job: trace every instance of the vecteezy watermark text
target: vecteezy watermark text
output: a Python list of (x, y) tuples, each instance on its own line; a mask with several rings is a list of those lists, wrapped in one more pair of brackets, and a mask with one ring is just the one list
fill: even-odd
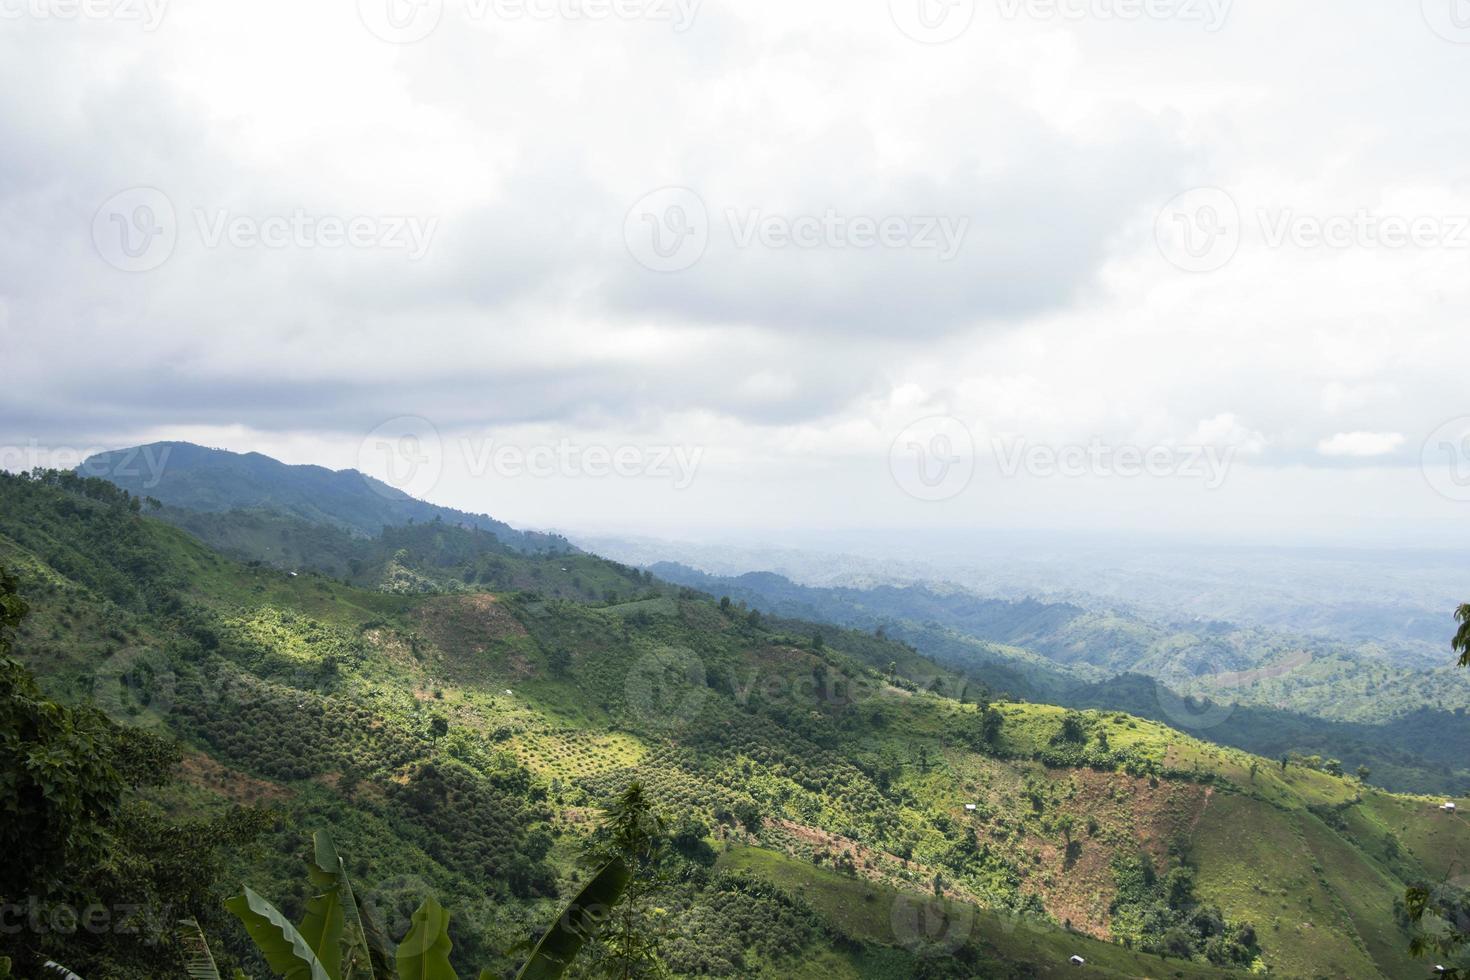
[(700, 194), (686, 187), (665, 187), (647, 194), (634, 204), (625, 217), (624, 236), (629, 253), (643, 266), (657, 272), (679, 272), (694, 266), (703, 257), (716, 230), (722, 229), (730, 247), (741, 250), (868, 250), (878, 248), (929, 253), (942, 263), (953, 260), (962, 250), (971, 222), (966, 215), (885, 213), (879, 214), (847, 213), (831, 207), (818, 212), (778, 212), (756, 207), (726, 207), (715, 221)]
[(99, 22), (110, 21), (139, 24), (144, 32), (153, 32), (159, 27), (168, 9), (169, 0), (0, 0), (0, 20), (77, 21)]
[[(643, 22), (671, 25), (673, 32), (684, 33), (692, 28), (703, 0), (461, 0), (452, 0), (460, 6), (457, 16), (469, 24), (493, 21), (504, 23), (529, 22)], [(359, 17), (366, 30), (381, 40), (395, 44), (412, 44), (423, 40), (435, 32), (444, 17), (445, 0), (358, 0)]]
[(1157, 445), (1145, 447), (1133, 445), (1110, 445), (1096, 439), (1088, 443), (1057, 446), (1030, 443), (1024, 438), (1001, 437), (990, 440), (1002, 476), (1009, 478), (1023, 474), (1038, 477), (1080, 478), (1085, 477), (1174, 477), (1202, 480), (1206, 489), (1218, 489), (1223, 483), (1238, 448), (1232, 446), (1198, 445)]
[[(221, 208), (194, 207), (190, 213), (197, 240), (204, 248), (327, 250), (353, 249), (403, 253), (411, 261), (419, 261), (428, 254), (438, 227), (438, 217), (401, 214), (339, 214), (313, 211), (299, 207), (278, 213), (248, 214)], [(114, 194), (97, 209), (92, 221), (92, 238), (98, 254), (112, 266), (126, 272), (147, 272), (164, 264), (173, 255), (183, 228), (171, 198), (158, 188), (138, 186)]]
[[(1259, 243), (1269, 250), (1297, 249), (1302, 250), (1470, 250), (1470, 214), (1399, 213), (1362, 208), (1332, 213), (1302, 211), (1291, 207), (1255, 209), (1254, 224)], [(1249, 224), (1233, 196), (1222, 188), (1202, 187), (1181, 192), (1163, 206), (1156, 217), (1155, 234), (1160, 251), (1171, 264), (1188, 272), (1212, 272), (1224, 267), (1235, 257)]]
[(438, 225), (437, 217), (423, 218), (410, 215), (360, 215), (349, 217), (313, 214), (299, 207), (289, 213), (262, 217), (232, 213), (226, 209), (206, 210), (198, 207), (193, 214), (200, 239), (206, 247), (213, 249), (225, 244), (235, 248), (304, 249), (332, 249), (347, 248), (404, 251), (410, 260), (417, 261), (427, 254)]
[(600, 445), (580, 445), (564, 438), (556, 443), (527, 446), (496, 442), (490, 438), (478, 442), (462, 438), (460, 444), (470, 475), (479, 477), (491, 473), (508, 478), (527, 476), (534, 478), (566, 477), (599, 479), (608, 477), (672, 479), (674, 489), (686, 489), (692, 484), (704, 454), (704, 447), (623, 445), (615, 447)]
[(1171, 21), (1200, 24), (1209, 33), (1218, 32), (1228, 19), (1234, 0), (996, 0), (1000, 15), (1007, 20), (1026, 19), (1067, 22), (1096, 21), (1134, 22), (1141, 21)]
[[(677, 491), (692, 486), (705, 453), (704, 446), (640, 443), (605, 444), (581, 443), (565, 438), (552, 442), (511, 442), (488, 438), (462, 437), (451, 442), (442, 437), (433, 422), (418, 416), (400, 416), (378, 425), (359, 444), (357, 469), (384, 482), (391, 490), (425, 498), (436, 486), (444, 471), (448, 457), (456, 454), (464, 469), (473, 479), (492, 475), (508, 479), (599, 479), (610, 478), (668, 480)], [(377, 490), (382, 487), (376, 480), (368, 482)]]

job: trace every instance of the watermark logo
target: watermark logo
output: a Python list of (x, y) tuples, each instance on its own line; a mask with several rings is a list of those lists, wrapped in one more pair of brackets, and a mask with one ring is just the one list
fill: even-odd
[(376, 492), (385, 497), (396, 498), (398, 492), (422, 499), (435, 489), (442, 475), (443, 465), (443, 444), (437, 428), (426, 419), (416, 416), (400, 416), (384, 422), (371, 431), (359, 445), (357, 459), (359, 472), (378, 479), (365, 481)]
[(967, 904), (947, 901), (938, 896), (918, 895), (903, 893), (896, 896), (890, 911), (890, 925), (897, 944), (922, 956), (941, 956), (953, 953), (968, 942), (974, 930), (975, 910)]
[(1434, 33), (1443, 39), (1456, 44), (1470, 44), (1470, 0), (1421, 0), (1421, 12), (1426, 23)]
[(120, 725), (149, 729), (164, 728), (174, 705), (177, 677), (167, 657), (158, 651), (140, 648), (126, 648), (108, 657), (93, 676), (93, 701), (112, 720)]
[(882, 248), (895, 250), (932, 251), (940, 262), (952, 261), (959, 253), (969, 229), (970, 219), (966, 216), (932, 215), (845, 215), (834, 209), (827, 209), (821, 214), (792, 215), (769, 213), (757, 208), (745, 209), (729, 208), (724, 214), (735, 248), (746, 249), (758, 246), (771, 250), (793, 248), (806, 250), (821, 249), (833, 250)]
[(540, 21), (598, 22), (612, 20), (629, 22), (640, 21), (669, 24), (675, 33), (685, 33), (692, 27), (702, 0), (466, 0), (466, 14), (471, 20)]
[[(497, 22), (502, 23), (565, 21), (569, 22), (640, 21), (670, 25), (675, 33), (684, 33), (693, 28), (702, 0), (465, 0), (458, 15), (467, 23)], [(403, 45), (422, 41), (435, 31), (443, 20), (444, 0), (358, 0), (359, 18), (371, 34), (388, 43)]]
[(1013, 478), (1022, 473), (1039, 478), (1063, 477), (1073, 479), (1087, 476), (1130, 479), (1145, 476), (1156, 478), (1183, 478), (1200, 480), (1206, 489), (1213, 490), (1223, 485), (1238, 447), (1233, 446), (1195, 445), (1189, 446), (1155, 445), (1146, 447), (1134, 445), (1111, 445), (1095, 439), (1087, 444), (1069, 444), (1058, 447), (1044, 444), (1033, 444), (1024, 438), (1000, 437), (990, 440), (1002, 477)]
[(361, 898), (361, 912), (370, 918), (385, 937), (395, 943), (400, 942), (412, 928), (412, 914), (427, 897), (440, 898), (435, 889), (422, 877), (410, 874), (391, 877), (376, 884)]
[(676, 445), (621, 445), (614, 447), (596, 444), (582, 445), (564, 438), (553, 444), (546, 443), (524, 446), (487, 439), (476, 441), (462, 439), (459, 444), (471, 476), (479, 478), (492, 471), (498, 476), (508, 478), (530, 477), (544, 479), (557, 477), (602, 479), (612, 476), (623, 478), (657, 478), (671, 481), (675, 490), (684, 490), (692, 485), (704, 455), (704, 447)]
[(726, 207), (714, 217), (700, 195), (687, 187), (665, 187), (642, 197), (626, 214), (623, 233), (629, 252), (640, 265), (657, 272), (680, 272), (700, 262), (716, 232), (734, 249), (860, 251), (879, 248), (932, 254), (938, 262), (951, 262), (962, 249), (970, 227), (969, 216), (936, 214), (858, 214), (827, 208), (820, 212), (782, 213), (755, 207)]
[[(265, 216), (234, 213), (226, 209), (192, 208), (192, 228), (203, 248), (212, 250), (227, 246), (238, 249), (367, 250), (404, 253), (411, 262), (426, 257), (438, 228), (438, 218), (409, 215), (343, 215), (311, 212), (303, 208)], [(125, 272), (146, 272), (158, 268), (172, 256), (181, 234), (179, 218), (169, 197), (155, 187), (133, 187), (112, 196), (93, 214), (92, 239), (101, 258)]]
[(1215, 33), (1225, 26), (1234, 0), (998, 0), (1000, 14), (1004, 19), (1013, 20), (1023, 17), (1034, 20), (1073, 23), (1090, 20), (1108, 22), (1171, 21), (1202, 25), (1206, 33)]
[(1326, 215), (1301, 214), (1291, 209), (1283, 209), (1276, 212), (1258, 211), (1258, 221), (1266, 246), (1275, 249), (1290, 245), (1302, 249), (1388, 249), (1421, 248), (1470, 249), (1470, 215), (1381, 215), (1362, 209), (1349, 213)]
[(977, 6), (976, 0), (889, 0), (890, 15), (897, 28), (910, 39), (925, 44), (943, 44), (957, 39), (969, 30), (975, 18)]
[(1305, 651), (1297, 651), (1276, 664), (1241, 671), (1221, 670), (1220, 655), (1207, 655), (1205, 660), (1177, 658), (1169, 663), (1155, 679), (1156, 700), (1165, 716), (1178, 728), (1189, 730), (1210, 729), (1224, 723), (1235, 713), (1239, 693), (1267, 681), (1286, 676), (1312, 662), (1313, 656)]
[(358, 0), (358, 14), (361, 21), (370, 33), (382, 40), (394, 44), (411, 44), (422, 40), (434, 31), (443, 17), (443, 0)]
[(333, 250), (345, 248), (404, 252), (410, 261), (419, 261), (428, 253), (438, 226), (438, 217), (423, 218), (411, 215), (357, 215), (346, 217), (331, 214), (317, 215), (299, 207), (287, 214), (260, 216), (232, 213), (225, 209), (208, 210), (196, 207), (193, 216), (199, 238), (206, 248), (215, 249), (225, 245), (240, 249), (263, 247), (268, 249)]
[(958, 419), (948, 416), (932, 416), (917, 421), (905, 428), (894, 441), (890, 449), (889, 468), (895, 483), (906, 493), (918, 500), (936, 502), (954, 498), (965, 491), (973, 478), (975, 466), (975, 445), (970, 429)]
[(72, 937), (82, 933), (94, 936), (136, 936), (144, 946), (154, 947), (165, 937), (176, 918), (171, 908), (135, 903), (91, 904), (81, 908), (67, 903), (48, 902), (31, 895), (25, 902), (11, 901), (0, 904), (0, 936), (13, 936), (25, 932), (40, 936)]
[(689, 649), (678, 647), (660, 647), (644, 654), (635, 662), (625, 679), (626, 705), (644, 724), (661, 729), (680, 728), (692, 722), (702, 709), (709, 692), (705, 665), (700, 657)]
[(151, 33), (159, 27), (168, 9), (168, 0), (0, 0), (0, 20), (18, 20), (26, 18), (38, 20), (138, 23), (143, 31)]
[(1421, 451), (1421, 469), (1430, 487), (1446, 499), (1459, 502), (1470, 501), (1470, 416), (1461, 416), (1446, 422), (1434, 430), (1425, 441)]
[(94, 214), (92, 225), (92, 240), (99, 255), (112, 266), (124, 272), (145, 272), (158, 268), (170, 258), (177, 243), (178, 229), (176, 214), (172, 202), (163, 192), (154, 187), (140, 186), (121, 191), (106, 200)]
[(1230, 262), (1240, 246), (1242, 227), (1239, 209), (1233, 197), (1221, 188), (1207, 187), (1189, 190), (1175, 196), (1158, 213), (1155, 223), (1155, 239), (1160, 252), (1167, 261), (1185, 271), (1199, 273), (1216, 271)]
[(632, 206), (625, 217), (624, 238), (629, 252), (639, 264), (655, 272), (678, 272), (692, 267), (702, 258), (709, 243), (710, 223), (707, 209), (700, 195), (687, 187), (665, 187), (647, 194)]

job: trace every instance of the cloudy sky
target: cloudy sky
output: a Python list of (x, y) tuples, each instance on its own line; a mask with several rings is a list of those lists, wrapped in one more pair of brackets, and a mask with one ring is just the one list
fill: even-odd
[(336, 0), (332, 1), (0, 0), (0, 467), (63, 461), (88, 449), (172, 438), (373, 472), (434, 500), (533, 526), (682, 534), (805, 527), (1044, 528), (1450, 541), (1470, 527), (1470, 176), (1469, 9), (1461, 0), (891, 0)]

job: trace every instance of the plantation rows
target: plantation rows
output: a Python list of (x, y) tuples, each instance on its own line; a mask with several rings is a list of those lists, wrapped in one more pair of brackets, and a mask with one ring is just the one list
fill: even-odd
[(280, 780), (297, 780), (334, 771), (361, 775), (377, 771), (391, 771), (428, 754), (433, 746), (429, 736), (404, 720), (344, 694), (323, 695), (258, 679), (217, 661), (213, 674), (194, 673), (180, 680), (175, 691), (175, 713), (185, 731), (209, 744), (224, 758), (252, 772)]

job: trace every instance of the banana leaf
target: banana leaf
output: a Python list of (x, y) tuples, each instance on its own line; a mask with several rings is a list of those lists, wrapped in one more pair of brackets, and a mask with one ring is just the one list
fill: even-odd
[(288, 980), (332, 980), (301, 933), (269, 902), (246, 886), (242, 894), (226, 901), (226, 908), (240, 920), (274, 972)]
[(183, 951), (186, 975), (193, 980), (221, 980), (221, 976), (214, 960), (206, 939), (196, 919), (192, 918), (179, 921), (178, 934)]
[(517, 980), (557, 980), (562, 977), (584, 945), (595, 936), (620, 900), (631, 878), (631, 872), (621, 858), (614, 858), (601, 868), (565, 908), (554, 924), (541, 937), (528, 960), (517, 974)]
[(449, 915), (433, 897), (427, 897), (413, 915), (410, 931), (396, 951), (399, 980), (458, 980), (448, 957), (452, 945), (448, 935)]

